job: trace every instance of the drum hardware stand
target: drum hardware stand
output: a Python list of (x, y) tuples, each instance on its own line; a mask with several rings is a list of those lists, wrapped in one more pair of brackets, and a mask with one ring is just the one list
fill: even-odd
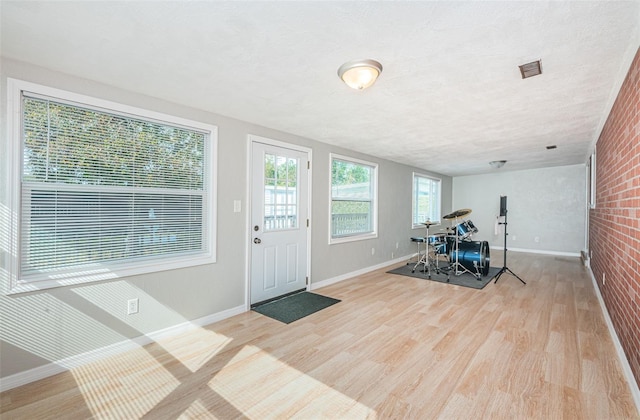
[[(420, 255), (419, 248), (419, 241), (418, 244), (418, 250), (419, 258), (417, 262), (412, 269), (412, 273), (414, 273), (417, 267), (422, 264), (423, 268), (422, 272), (428, 273), (428, 278), (431, 279), (431, 267), (433, 264), (437, 274), (439, 274), (440, 270), (436, 260), (435, 266), (430, 260), (430, 247), (432, 247), (429, 241), (429, 230), (430, 226), (438, 224), (439, 223), (433, 223), (428, 220), (427, 222), (423, 223), (426, 228), (426, 235), (424, 238), (425, 248), (424, 255)], [(438, 257), (434, 256), (434, 260)], [(435, 249), (434, 252), (435, 255)]]
[[(476, 274), (475, 274), (469, 270), (459, 262), (459, 241), (462, 239), (459, 239), (459, 233), (457, 227), (455, 230), (455, 261), (450, 268), (455, 268), (454, 275), (458, 276), (463, 274), (468, 273), (474, 276), (478, 280), (480, 280), (480, 275), (477, 269), (475, 262), (473, 263), (476, 268)], [(456, 228), (458, 224), (458, 217), (454, 211), (454, 218)]]
[(507, 211), (508, 210), (504, 209), (504, 222), (499, 222), (499, 224), (504, 225), (504, 247), (503, 262), (503, 266), (497, 274), (496, 273), (494, 284), (497, 282), (501, 275), (507, 272), (514, 276), (524, 284), (526, 285), (526, 282), (522, 279), (510, 269), (507, 266), (507, 235), (508, 237), (507, 228)]
[[(420, 264), (424, 264), (424, 255), (421, 253), (420, 248), (420, 241), (417, 241), (417, 254), (418, 258), (417, 261), (411, 271), (413, 273), (414, 273), (416, 269)], [(419, 237), (414, 237), (416, 238), (412, 238), (412, 240), (417, 239), (415, 240), (420, 239)], [(426, 238), (422, 238), (424, 240), (421, 242), (426, 242)]]

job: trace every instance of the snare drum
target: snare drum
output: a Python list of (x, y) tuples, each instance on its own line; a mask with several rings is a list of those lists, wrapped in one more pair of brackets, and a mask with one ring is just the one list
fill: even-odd
[(455, 226), (455, 231), (460, 239), (466, 239), (473, 234), (478, 232), (478, 230), (470, 219), (462, 222)]
[(433, 247), (435, 254), (447, 255), (449, 249), (446, 240), (447, 238), (445, 233), (440, 233), (438, 234), (430, 235), (428, 239), (429, 245)]
[(445, 242), (446, 235), (444, 233), (441, 233), (437, 234), (431, 235), (428, 237), (428, 241), (430, 245), (437, 245), (444, 244)]

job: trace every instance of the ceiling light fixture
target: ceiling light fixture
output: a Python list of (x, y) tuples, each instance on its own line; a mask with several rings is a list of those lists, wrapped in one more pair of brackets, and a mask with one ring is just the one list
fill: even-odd
[(345, 63), (338, 69), (338, 76), (350, 87), (359, 90), (363, 90), (373, 85), (382, 71), (382, 65), (377, 61), (369, 59), (365, 59), (363, 60), (356, 60)]
[(503, 167), (504, 165), (507, 161), (505, 160), (499, 160), (497, 161), (493, 161), (489, 162), (489, 165), (496, 169)]

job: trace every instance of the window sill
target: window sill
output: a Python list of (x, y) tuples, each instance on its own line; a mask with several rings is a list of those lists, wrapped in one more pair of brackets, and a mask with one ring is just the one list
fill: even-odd
[(359, 241), (363, 240), (374, 239), (378, 237), (377, 232), (369, 233), (366, 234), (349, 236), (334, 238), (330, 238), (329, 245)]
[(12, 282), (6, 294), (11, 295), (50, 289), (60, 287), (88, 284), (125, 278), (131, 276), (148, 274), (215, 263), (215, 259), (213, 253), (205, 256), (194, 256), (190, 258), (183, 258), (165, 262), (161, 264), (153, 263), (113, 267), (102, 264), (87, 265), (76, 270), (63, 273), (50, 273), (36, 277), (34, 276)]

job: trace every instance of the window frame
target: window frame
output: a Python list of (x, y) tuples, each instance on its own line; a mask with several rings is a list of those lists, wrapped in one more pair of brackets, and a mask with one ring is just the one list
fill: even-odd
[[(123, 104), (17, 79), (7, 78), (7, 143), (9, 160), (7, 164), (8, 184), (8, 218), (9, 232), (6, 241), (8, 252), (9, 289), (6, 294), (13, 294), (64, 286), (87, 283), (215, 263), (217, 251), (216, 237), (217, 203), (217, 126)], [(204, 133), (205, 137), (203, 188), (203, 219), (202, 236), (203, 244), (201, 250), (192, 254), (181, 256), (160, 255), (145, 260), (118, 262), (97, 262), (83, 270), (61, 275), (50, 273), (35, 277), (23, 278), (21, 271), (21, 238), (23, 207), (22, 198), (23, 142), (22, 97), (24, 92), (33, 97), (47, 97), (54, 101), (94, 110), (197, 131)]]
[(589, 158), (588, 165), (587, 191), (588, 199), (588, 204), (590, 209), (596, 209), (596, 149), (595, 147), (592, 153)]
[[(339, 154), (330, 153), (329, 164), (329, 206), (328, 235), (329, 245), (377, 238), (378, 236), (378, 178), (379, 164)], [(334, 159), (349, 163), (362, 166), (366, 166), (371, 168), (371, 224), (372, 231), (342, 236), (334, 237), (332, 233), (333, 230), (332, 223), (333, 212), (332, 214), (333, 195), (332, 172)]]
[(436, 181), (438, 185), (438, 207), (437, 211), (438, 215), (437, 220), (432, 220), (432, 222), (440, 222), (442, 215), (442, 179), (422, 173), (417, 172), (413, 172), (412, 181), (412, 210), (411, 219), (412, 229), (424, 228), (424, 224), (418, 223), (415, 222), (416, 216), (416, 197), (417, 199), (416, 180), (418, 178), (422, 178), (427, 179), (431, 181)]

